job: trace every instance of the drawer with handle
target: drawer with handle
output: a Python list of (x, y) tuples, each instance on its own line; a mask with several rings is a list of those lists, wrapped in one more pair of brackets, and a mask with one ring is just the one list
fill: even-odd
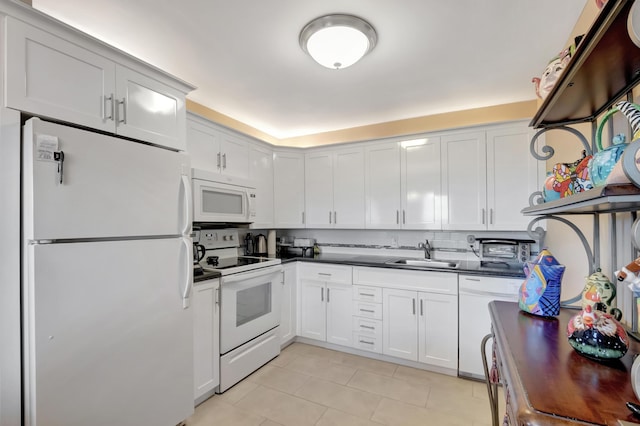
[(382, 321), (380, 320), (363, 318), (354, 316), (352, 323), (352, 329), (354, 333), (382, 338)]
[(352, 267), (348, 266), (327, 264), (312, 264), (303, 262), (299, 265), (298, 272), (299, 278), (304, 279), (310, 279), (320, 281), (336, 283), (351, 284), (352, 282)]
[(376, 303), (362, 302), (357, 300), (353, 302), (352, 315), (357, 316), (370, 318), (382, 320), (382, 304)]
[(377, 353), (382, 353), (382, 336), (375, 336), (361, 333), (354, 331), (353, 334), (353, 347), (358, 349), (365, 350)]
[(382, 303), (382, 288), (378, 287), (374, 287), (362, 286), (357, 285), (353, 287), (353, 300), (376, 303)]

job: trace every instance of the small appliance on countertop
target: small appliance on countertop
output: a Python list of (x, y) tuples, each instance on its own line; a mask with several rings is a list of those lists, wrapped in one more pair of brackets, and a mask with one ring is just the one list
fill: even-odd
[(496, 238), (477, 238), (479, 245), (479, 256), (482, 263), (491, 263), (522, 264), (530, 260), (531, 254), (531, 246), (536, 242), (532, 240), (508, 239)]

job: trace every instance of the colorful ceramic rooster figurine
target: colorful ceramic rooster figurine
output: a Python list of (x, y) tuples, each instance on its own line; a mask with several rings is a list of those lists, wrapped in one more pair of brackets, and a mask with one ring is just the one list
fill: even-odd
[(620, 323), (612, 316), (608, 314), (594, 309), (590, 306), (586, 306), (581, 312), (570, 319), (567, 328), (567, 333), (570, 345), (578, 352), (586, 357), (598, 360), (608, 360), (621, 358), (627, 352), (629, 344), (629, 339), (626, 332)]

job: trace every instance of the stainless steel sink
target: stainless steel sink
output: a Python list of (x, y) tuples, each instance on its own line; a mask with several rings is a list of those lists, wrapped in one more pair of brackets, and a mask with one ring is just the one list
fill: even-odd
[(391, 264), (399, 264), (413, 266), (419, 266), (427, 268), (439, 268), (454, 269), (459, 266), (459, 262), (451, 261), (446, 261), (427, 259), (401, 259), (399, 260), (393, 260), (386, 263)]

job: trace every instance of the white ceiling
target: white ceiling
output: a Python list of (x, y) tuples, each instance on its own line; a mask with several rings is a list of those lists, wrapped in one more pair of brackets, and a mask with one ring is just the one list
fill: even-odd
[[(197, 86), (189, 98), (279, 139), (439, 113), (535, 99), (531, 78), (540, 74), (550, 58), (563, 48), (587, 0), (463, 0), (441, 1), (414, 0), (92, 0), (32, 0), (34, 7)], [(312, 19), (328, 13), (348, 13), (367, 19), (378, 31), (378, 46), (361, 61), (348, 69), (330, 70), (317, 64), (299, 48), (298, 35), (303, 26)]]

